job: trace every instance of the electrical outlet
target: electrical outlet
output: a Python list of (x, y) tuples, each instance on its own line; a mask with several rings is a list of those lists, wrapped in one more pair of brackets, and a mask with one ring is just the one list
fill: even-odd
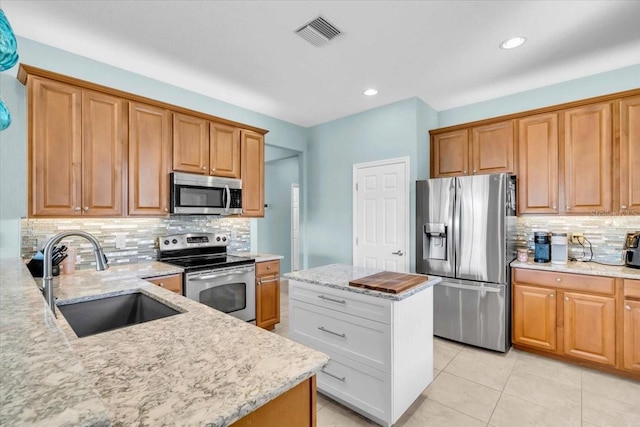
[(581, 232), (575, 232), (571, 234), (571, 242), (574, 243), (579, 244), (583, 242), (584, 242), (584, 234)]
[(116, 249), (126, 249), (126, 233), (115, 233), (115, 245)]

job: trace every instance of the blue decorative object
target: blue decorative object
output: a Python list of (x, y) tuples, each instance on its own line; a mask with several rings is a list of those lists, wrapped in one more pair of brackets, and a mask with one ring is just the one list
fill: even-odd
[(2, 99), (0, 97), (0, 131), (4, 130), (10, 126), (11, 122), (11, 116)]
[(11, 27), (3, 11), (0, 8), (0, 71), (4, 71), (14, 66), (18, 62), (17, 45), (15, 36)]

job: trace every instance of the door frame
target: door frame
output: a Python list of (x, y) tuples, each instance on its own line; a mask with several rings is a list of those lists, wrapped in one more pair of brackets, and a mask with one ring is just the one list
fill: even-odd
[(293, 197), (294, 189), (297, 189), (298, 197), (298, 224), (297, 222), (298, 230), (298, 250), (296, 254), (298, 261), (298, 270), (300, 265), (300, 223), (300, 191), (299, 184), (292, 182), (290, 192), (291, 190), (291, 222), (290, 226), (291, 230), (291, 271), (299, 271), (294, 268), (294, 255), (295, 251), (294, 238), (293, 234), (294, 230), (293, 226), (295, 217), (294, 213), (295, 207), (294, 209)]
[(403, 164), (405, 168), (405, 186), (406, 190), (405, 195), (406, 199), (405, 220), (405, 248), (403, 248), (405, 255), (405, 267), (406, 272), (410, 272), (411, 248), (410, 220), (411, 214), (410, 183), (410, 158), (409, 156), (362, 163), (353, 164), (352, 201), (352, 214), (353, 218), (352, 223), (352, 263), (354, 266), (357, 258), (357, 249), (358, 245), (356, 244), (358, 220), (357, 217), (357, 192), (356, 190), (358, 170), (373, 167), (386, 166), (396, 164)]

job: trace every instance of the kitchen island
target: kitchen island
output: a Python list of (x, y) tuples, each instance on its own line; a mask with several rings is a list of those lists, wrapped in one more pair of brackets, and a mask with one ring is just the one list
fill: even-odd
[(54, 291), (59, 303), (87, 300), (112, 295), (141, 292), (177, 310), (180, 314), (82, 338), (78, 338), (60, 312), (53, 316), (33, 279), (21, 260), (4, 260), (0, 262), (0, 365), (2, 369), (0, 425), (196, 425), (227, 426), (311, 378), (329, 361), (327, 356), (140, 279), (182, 272), (179, 268), (156, 262), (113, 267), (103, 272), (84, 270), (54, 279)]
[(318, 390), (376, 422), (382, 425), (389, 426), (396, 422), (407, 409), (433, 380), (433, 286), (442, 279), (423, 276), (424, 280), (417, 285), (397, 294), (350, 286), (349, 282), (383, 272), (379, 270), (337, 264), (284, 274), (289, 280), (289, 302), (290, 338), (330, 355), (331, 362), (319, 372), (317, 382)]

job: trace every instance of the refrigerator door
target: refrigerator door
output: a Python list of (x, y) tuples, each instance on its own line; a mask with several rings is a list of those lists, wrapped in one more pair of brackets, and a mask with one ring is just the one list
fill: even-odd
[(454, 217), (456, 222), (454, 226), (454, 237), (456, 248), (456, 278), (461, 279), (497, 283), (507, 283), (506, 246), (506, 216), (507, 184), (508, 180), (506, 173), (497, 175), (481, 175), (457, 178), (456, 185), (457, 194)]
[(416, 182), (416, 271), (419, 273), (445, 277), (455, 277), (455, 254), (453, 242), (453, 215), (455, 195), (455, 178), (442, 178)]
[(492, 284), (452, 279), (445, 279), (434, 287), (434, 335), (453, 340), (497, 351), (504, 352), (510, 347), (509, 314), (509, 297), (508, 286), (503, 284)]

